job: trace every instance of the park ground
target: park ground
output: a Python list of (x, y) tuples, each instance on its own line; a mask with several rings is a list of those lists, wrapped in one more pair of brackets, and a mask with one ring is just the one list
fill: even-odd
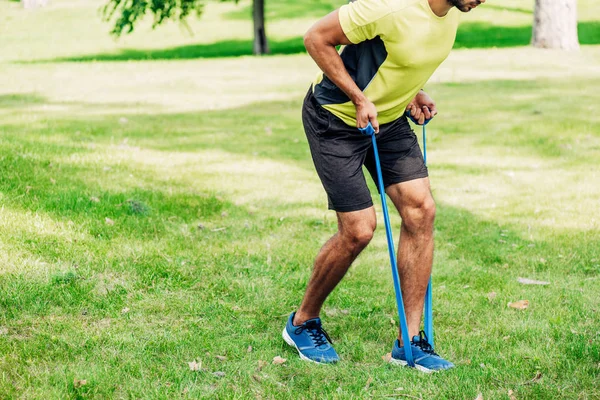
[[(455, 49), (425, 88), (437, 101), (440, 114), (428, 127), (428, 158), (433, 192), (438, 205), (433, 283), (437, 349), (458, 368), (431, 376), (385, 363), (397, 328), (396, 311), (379, 206), (377, 235), (330, 298), (322, 315), (342, 360), (337, 366), (316, 366), (301, 361), (279, 336), (287, 317), (299, 305), (318, 247), (336, 231), (335, 215), (326, 209), (326, 199), (311, 162), (300, 119), (300, 103), (317, 68), (302, 50), (302, 35), (314, 20), (336, 6), (336, 2), (276, 2), (266, 10), (273, 56), (249, 57), (251, 26), (248, 3), (208, 3), (203, 17), (186, 28), (172, 23), (153, 31), (145, 21), (133, 34), (116, 41), (97, 14), (102, 2), (87, 0), (54, 0), (44, 9), (23, 11), (17, 2), (0, 1), (0, 399), (207, 398), (356, 398), (489, 399), (600, 399), (600, 102), (600, 11), (593, 0), (579, 1), (581, 53), (563, 53), (529, 48), (533, 1), (488, 2), (464, 18)], [(518, 278), (546, 281), (548, 285), (523, 285)], [(507, 304), (527, 299), (527, 309), (510, 308)]]

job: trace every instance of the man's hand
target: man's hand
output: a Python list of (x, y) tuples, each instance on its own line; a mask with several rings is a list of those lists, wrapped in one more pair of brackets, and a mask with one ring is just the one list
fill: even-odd
[(370, 121), (375, 133), (379, 133), (379, 124), (377, 118), (377, 113), (375, 105), (370, 101), (365, 98), (364, 100), (355, 104), (356, 112), (357, 128), (365, 128)]
[(417, 120), (419, 125), (422, 125), (425, 121), (434, 117), (437, 113), (436, 105), (432, 98), (422, 90), (421, 90), (409, 104), (406, 109), (406, 110), (410, 111), (412, 117)]

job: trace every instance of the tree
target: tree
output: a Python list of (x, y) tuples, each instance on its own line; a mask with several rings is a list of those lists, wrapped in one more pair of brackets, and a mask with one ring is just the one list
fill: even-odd
[(535, 5), (533, 27), (532, 44), (534, 47), (570, 50), (579, 50), (579, 45), (577, 27), (577, 0), (536, 0)]
[[(103, 18), (107, 21), (112, 20), (116, 15), (116, 19), (111, 33), (117, 36), (130, 33), (134, 30), (135, 24), (149, 11), (154, 17), (153, 28), (155, 28), (168, 20), (178, 20), (184, 24), (189, 16), (194, 13), (199, 17), (202, 13), (204, 4), (202, 0), (108, 0), (108, 2), (102, 9)], [(264, 0), (253, 0), (254, 43), (253, 48), (254, 54), (265, 54), (269, 53), (269, 49), (265, 29), (264, 6)], [(233, 0), (237, 3), (239, 0)]]
[(254, 36), (253, 53), (257, 55), (266, 54), (270, 53), (269, 49), (265, 30), (264, 7), (264, 0), (253, 0), (253, 14)]

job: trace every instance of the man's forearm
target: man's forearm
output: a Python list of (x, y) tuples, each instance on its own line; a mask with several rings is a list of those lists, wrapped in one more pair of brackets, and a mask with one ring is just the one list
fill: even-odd
[(360, 105), (366, 101), (366, 98), (348, 73), (339, 54), (334, 45), (326, 42), (320, 35), (308, 33), (304, 39), (305, 46), (309, 54), (327, 77), (341, 90), (346, 94), (355, 105)]

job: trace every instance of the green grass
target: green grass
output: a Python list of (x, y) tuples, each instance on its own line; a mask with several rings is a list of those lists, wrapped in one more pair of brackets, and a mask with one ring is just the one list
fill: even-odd
[[(300, 120), (300, 104), (316, 68), (306, 55), (199, 59), (215, 42), (247, 41), (245, 20), (230, 20), (230, 29), (215, 31), (219, 17), (237, 10), (233, 4), (208, 4), (206, 34), (191, 39), (172, 26), (153, 32), (141, 30), (117, 44), (105, 35), (109, 28), (97, 22), (97, 3), (57, 1), (47, 9), (28, 14), (13, 3), (0, 3), (0, 31), (0, 108), (0, 399), (205, 398), (368, 398), (474, 399), (481, 392), (485, 399), (504, 399), (512, 389), (518, 399), (599, 399), (600, 357), (600, 254), (599, 203), (600, 116), (595, 94), (600, 90), (600, 46), (584, 46), (579, 56), (522, 48), (456, 50), (425, 89), (437, 100), (440, 114), (428, 128), (428, 154), (433, 191), (438, 205), (434, 283), (436, 342), (440, 352), (458, 365), (455, 371), (429, 376), (385, 364), (381, 357), (390, 350), (396, 327), (389, 322), (396, 314), (381, 218), (375, 238), (328, 300), (323, 317), (343, 361), (338, 366), (318, 368), (300, 361), (279, 336), (287, 315), (299, 305), (317, 250), (336, 229), (335, 216), (326, 210), (326, 199), (312, 164)], [(518, 33), (529, 6), (507, 0), (505, 8), (469, 15), (468, 25), (490, 30), (490, 14)], [(295, 40), (310, 20), (289, 20), (278, 5), (281, 14), (277, 41)], [(523, 286), (516, 281), (520, 277), (550, 281), (548, 286)], [(507, 308), (507, 302), (527, 298), (531, 307), (522, 311)], [(28, 62), (81, 57), (76, 62)], [(283, 366), (270, 364), (275, 355), (288, 359)], [(191, 361), (201, 364), (200, 371), (189, 370)], [(584, 26), (598, 26), (585, 18)], [(58, 29), (68, 21), (72, 29)]]
[[(340, 0), (311, 0), (300, 2), (285, 0), (265, 4), (265, 18), (267, 21), (293, 19), (299, 16), (317, 18), (319, 18), (338, 8), (347, 2)], [(231, 11), (225, 14), (225, 17), (229, 19), (247, 19), (252, 17), (252, 5), (244, 2), (236, 11)]]

